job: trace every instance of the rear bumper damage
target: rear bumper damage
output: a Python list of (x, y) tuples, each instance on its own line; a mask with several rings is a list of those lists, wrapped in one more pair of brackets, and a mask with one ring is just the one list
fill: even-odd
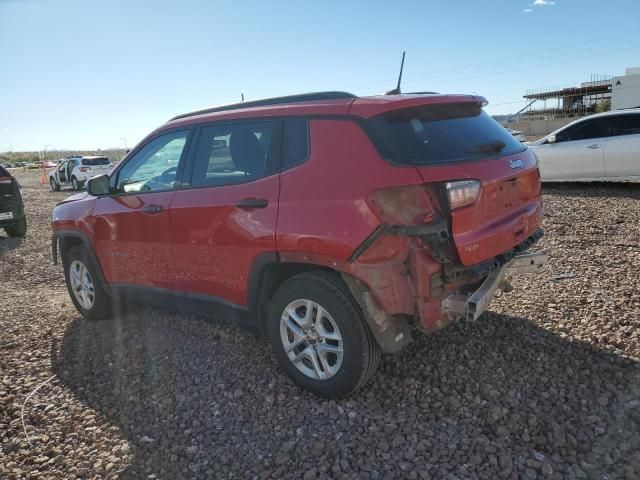
[(380, 346), (388, 353), (400, 351), (411, 341), (412, 331), (427, 333), (435, 332), (460, 319), (475, 320), (486, 310), (497, 289), (508, 284), (504, 281), (508, 275), (539, 272), (546, 263), (546, 256), (541, 253), (526, 253), (543, 235), (542, 230), (537, 230), (534, 234), (509, 250), (481, 264), (465, 266), (455, 262), (447, 262), (445, 235), (440, 232), (384, 232), (371, 241), (343, 271), (343, 277), (360, 306)]
[(528, 273), (537, 273), (546, 265), (547, 256), (542, 253), (523, 253), (515, 256), (508, 262), (491, 272), (482, 283), (477, 290), (467, 294), (455, 293), (448, 296), (441, 302), (442, 313), (451, 321), (460, 319), (475, 320), (485, 311), (498, 288), (503, 285), (507, 276)]

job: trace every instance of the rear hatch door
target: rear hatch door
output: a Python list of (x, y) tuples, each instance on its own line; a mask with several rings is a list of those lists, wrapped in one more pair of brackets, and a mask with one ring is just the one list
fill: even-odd
[(452, 180), (479, 180), (481, 184), (477, 198), (473, 203), (450, 212), (451, 222), (451, 232), (461, 264), (472, 265), (483, 262), (508, 251), (535, 233), (540, 227), (542, 220), (542, 203), (540, 195), (540, 180), (536, 159), (528, 149), (518, 154), (465, 164), (452, 179), (450, 170), (442, 167), (422, 167), (418, 169), (426, 182), (446, 182)]
[(94, 176), (108, 173), (110, 170), (110, 160), (106, 157), (98, 157), (96, 158), (83, 158), (80, 167), (80, 171), (87, 173), (90, 177)]
[(473, 265), (490, 259), (511, 249), (533, 234), (540, 226), (542, 218), (542, 204), (540, 194), (540, 181), (536, 158), (529, 150), (498, 123), (483, 111), (480, 102), (467, 101), (424, 105), (389, 111), (370, 120), (374, 129), (383, 137), (395, 162), (405, 165), (414, 165), (426, 184), (435, 184), (438, 191), (445, 192), (445, 183), (466, 180), (478, 180), (481, 186), (474, 202), (450, 211), (446, 205), (442, 208), (450, 217), (452, 236), (459, 259), (463, 265)]

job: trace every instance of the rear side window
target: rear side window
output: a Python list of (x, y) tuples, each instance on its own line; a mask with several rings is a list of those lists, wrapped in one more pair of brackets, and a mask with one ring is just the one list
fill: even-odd
[(106, 157), (101, 157), (99, 158), (86, 158), (82, 159), (82, 164), (85, 166), (92, 166), (109, 165), (109, 159)]
[(283, 168), (287, 168), (305, 161), (309, 155), (309, 136), (308, 121), (305, 119), (284, 119), (283, 141), (284, 147)]
[(640, 134), (640, 114), (624, 114), (624, 115), (615, 116), (613, 124), (613, 135), (629, 135)]
[(428, 105), (397, 110), (375, 117), (371, 121), (372, 127), (386, 143), (396, 161), (402, 163), (423, 165), (474, 160), (500, 155), (508, 155), (523, 151), (526, 147), (516, 139), (496, 121), (483, 111), (477, 103), (450, 103), (438, 105)]
[(265, 176), (270, 169), (269, 162), (272, 152), (272, 142), (274, 130), (274, 121), (253, 122), (215, 125), (202, 128), (197, 147), (191, 184), (195, 186), (218, 186), (248, 182)]

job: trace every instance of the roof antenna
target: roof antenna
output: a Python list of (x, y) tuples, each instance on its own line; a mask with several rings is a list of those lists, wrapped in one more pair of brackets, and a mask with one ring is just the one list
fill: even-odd
[(396, 88), (385, 93), (385, 95), (396, 95), (401, 94), (401, 83), (405, 58), (405, 51), (403, 51), (401, 64), (399, 76)]

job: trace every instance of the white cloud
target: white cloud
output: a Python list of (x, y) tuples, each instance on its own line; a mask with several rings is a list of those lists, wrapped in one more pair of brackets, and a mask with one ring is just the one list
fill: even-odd
[(555, 5), (555, 1), (551, 0), (536, 0), (533, 2), (533, 6), (544, 6)]
[(530, 8), (525, 8), (523, 11), (523, 13), (530, 13), (534, 11)]

